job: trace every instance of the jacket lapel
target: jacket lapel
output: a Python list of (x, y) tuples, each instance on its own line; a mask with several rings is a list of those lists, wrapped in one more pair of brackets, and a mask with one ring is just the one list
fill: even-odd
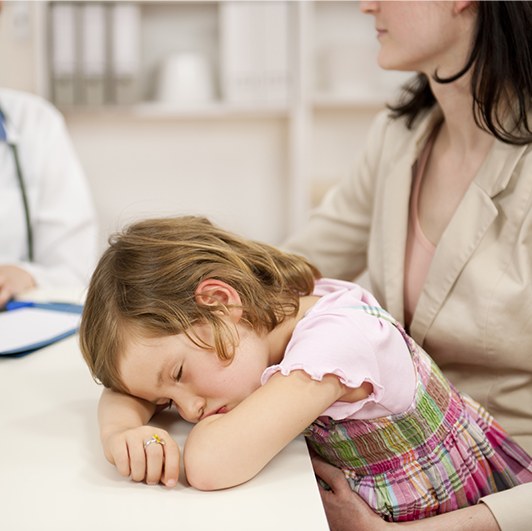
[(378, 228), (383, 231), (379, 238), (382, 243), (381, 255), (384, 277), (384, 297), (386, 309), (401, 322), (404, 314), (403, 300), (404, 266), (405, 249), (408, 224), (408, 208), (412, 176), (412, 153), (397, 161), (383, 191), (383, 198), (382, 225)]
[(526, 148), (507, 145), (496, 141), (473, 182), (469, 187), (438, 244), (411, 323), (410, 332), (417, 342), (422, 344), (431, 325), (436, 317), (455, 282), (496, 217), (498, 210), (492, 199), (507, 186), (516, 165)]
[(382, 191), (382, 200), (383, 206), (381, 223), (378, 227), (382, 232), (377, 239), (383, 243), (379, 254), (383, 264), (384, 282), (384, 301), (386, 308), (394, 317), (403, 323), (404, 315), (404, 267), (410, 196), (414, 166), (424, 146), (436, 124), (441, 121), (441, 114), (438, 108), (423, 118), (416, 133), (402, 151), (394, 156)]

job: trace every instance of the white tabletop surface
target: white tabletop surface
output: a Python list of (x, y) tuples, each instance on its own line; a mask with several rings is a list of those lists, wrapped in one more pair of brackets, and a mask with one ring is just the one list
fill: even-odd
[[(96, 418), (96, 407), (101, 388), (93, 382), (79, 352), (76, 335), (52, 346), (19, 358), (0, 357), (0, 529), (7, 531), (71, 530), (156, 531), (163, 530), (282, 531), (286, 530), (325, 531), (328, 527), (304, 441), (301, 437), (291, 443), (255, 478), (241, 486), (217, 492), (200, 492), (181, 483), (174, 489), (137, 483), (121, 477), (104, 458), (99, 441)], [(163, 413), (157, 421), (182, 443), (189, 428), (187, 424)]]

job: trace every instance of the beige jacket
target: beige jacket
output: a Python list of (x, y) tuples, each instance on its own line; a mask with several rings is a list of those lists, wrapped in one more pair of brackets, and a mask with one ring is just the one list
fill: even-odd
[[(496, 141), (439, 242), (410, 327), (412, 337), (424, 347), (461, 391), (468, 393), (488, 409), (517, 441), (532, 455), (532, 145), (518, 147)], [(367, 268), (373, 292), (384, 307), (399, 319), (403, 318), (403, 288), (405, 247), (412, 168), (430, 132), (441, 119), (440, 110), (436, 109), (424, 117), (411, 132), (407, 130), (403, 120), (390, 120), (385, 112), (379, 115), (370, 131), (365, 151), (354, 173), (329, 192), (303, 231), (286, 242), (284, 248), (303, 254), (318, 266), (325, 276), (353, 279)], [(529, 529), (532, 518), (532, 483), (484, 499), (503, 530)]]

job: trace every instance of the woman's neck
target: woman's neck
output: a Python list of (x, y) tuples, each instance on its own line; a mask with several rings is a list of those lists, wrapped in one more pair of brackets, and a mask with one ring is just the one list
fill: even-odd
[(470, 77), (467, 75), (450, 84), (443, 84), (430, 80), (431, 88), (436, 99), (442, 111), (444, 119), (439, 134), (446, 139), (449, 151), (455, 154), (457, 158), (467, 159), (473, 153), (479, 153), (484, 154), (489, 150), (494, 138), (490, 133), (483, 130), (475, 123), (473, 112), (473, 98), (470, 91)]
[(437, 84), (433, 89), (443, 112), (443, 120), (438, 130), (434, 132), (434, 141), (425, 147), (427, 156), (420, 182), (417, 210), (419, 222), (425, 235), (436, 246), (450, 222), (463, 197), (482, 166), (493, 144), (494, 137), (480, 128), (475, 124), (472, 112), (472, 99), (467, 90), (456, 82), (448, 85)]

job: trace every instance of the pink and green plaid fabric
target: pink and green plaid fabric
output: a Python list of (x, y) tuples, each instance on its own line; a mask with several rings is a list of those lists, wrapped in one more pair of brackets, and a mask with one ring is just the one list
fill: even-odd
[(357, 492), (375, 511), (388, 521), (406, 521), (419, 519), (450, 511), (477, 503), (482, 496), (510, 488), (518, 484), (532, 481), (532, 458), (515, 443), (487, 411), (469, 397), (460, 394), (443, 375), (431, 358), (407, 336), (400, 324), (379, 307), (360, 306), (355, 308), (389, 321), (399, 329), (408, 345), (417, 373), (417, 388), (414, 401), (409, 410), (401, 414), (367, 420), (351, 419), (336, 421), (329, 417), (319, 417), (304, 433), (313, 449), (327, 461), (342, 469), (353, 491)]

